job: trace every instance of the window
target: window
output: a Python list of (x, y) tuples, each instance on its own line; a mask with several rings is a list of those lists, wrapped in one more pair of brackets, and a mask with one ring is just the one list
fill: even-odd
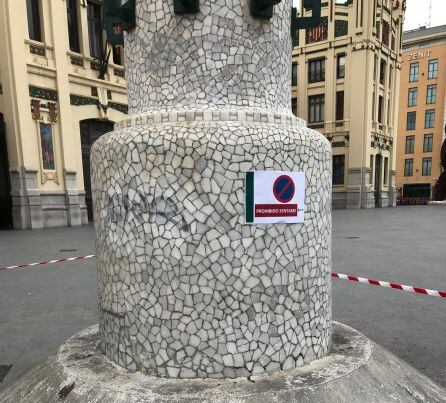
[(422, 171), (422, 175), (425, 176), (429, 176), (431, 175), (432, 167), (432, 158), (428, 157), (429, 158), (423, 158)]
[(390, 34), (389, 36), (390, 31), (390, 27), (388, 22), (387, 21), (383, 21), (382, 26), (382, 41), (384, 45), (389, 46), (389, 40)]
[(310, 96), (309, 99), (309, 122), (312, 123), (320, 122), (324, 122), (325, 95), (316, 95), (314, 96)]
[(372, 184), (373, 184), (373, 179), (374, 179), (373, 175), (374, 169), (374, 155), (370, 155), (370, 174), (369, 183)]
[(378, 109), (378, 121), (379, 123), (383, 123), (383, 96), (379, 96)]
[(415, 130), (416, 122), (416, 112), (409, 112), (408, 111), (407, 116), (406, 130)]
[(78, 0), (66, 0), (67, 10), (67, 16), (69, 36), (69, 45), (71, 51), (79, 53), (80, 51), (79, 31), (78, 18)]
[(392, 89), (393, 79), (393, 69), (392, 65), (390, 65), (389, 72), (389, 87), (390, 91)]
[(92, 2), (88, 2), (87, 5), (88, 30), (89, 34), (90, 54), (93, 58), (101, 58), (103, 55), (103, 37), (101, 15), (101, 5)]
[(341, 55), (337, 55), (337, 78), (340, 79), (345, 78), (345, 68), (346, 56), (343, 54), (339, 54)]
[(405, 153), (408, 154), (413, 154), (414, 152), (415, 138), (416, 137), (412, 135), (410, 136), (406, 136)]
[(297, 63), (292, 63), (292, 79), (291, 77), (292, 84), (290, 85), (294, 86), (297, 86)]
[(427, 90), (426, 103), (429, 104), (435, 104), (436, 102), (437, 85), (435, 84), (433, 85), (429, 85), (427, 86)]
[(333, 158), (333, 185), (344, 185), (345, 169), (345, 155), (334, 155)]
[(433, 148), (433, 134), (425, 134), (424, 136), (423, 153), (432, 152)]
[(26, 2), (28, 23), (29, 38), (36, 41), (42, 42), (42, 32), (40, 12), (40, 0), (27, 0)]
[(438, 59), (434, 59), (436, 60), (431, 60), (429, 61), (428, 72), (428, 79), (433, 79), (438, 77)]
[(406, 136), (405, 151), (406, 154), (412, 154), (414, 153), (415, 141), (415, 136), (411, 135), (412, 136)]
[(390, 126), (391, 116), (392, 111), (391, 108), (391, 101), (389, 97), (388, 101), (387, 110), (387, 125)]
[(435, 124), (435, 110), (433, 109), (429, 109), (431, 110), (426, 110), (425, 115), (425, 128), (434, 128)]
[(417, 106), (418, 89), (416, 88), (411, 88), (409, 89), (408, 98), (408, 107)]
[(386, 71), (386, 62), (385, 60), (381, 60), (380, 67), (380, 84), (384, 85), (385, 81)]
[(113, 45), (113, 63), (116, 65), (123, 65), (123, 57), (122, 53), (123, 47), (120, 45)]
[(405, 161), (404, 176), (409, 177), (409, 176), (413, 176), (413, 159), (406, 159)]
[(418, 80), (419, 68), (419, 64), (418, 62), (416, 63), (411, 63), (410, 66), (410, 72), (409, 81), (412, 82), (417, 82)]
[(308, 79), (310, 83), (320, 82), (325, 80), (325, 59), (319, 59), (317, 60), (313, 60), (309, 61), (309, 77)]
[(384, 160), (384, 177), (383, 182), (385, 186), (388, 184), (388, 161), (389, 161), (388, 157), (385, 157)]
[(336, 120), (339, 121), (343, 121), (344, 119), (344, 91), (337, 91), (336, 94)]
[(297, 98), (292, 98), (292, 111), (295, 116), (297, 116), (298, 108), (298, 102)]

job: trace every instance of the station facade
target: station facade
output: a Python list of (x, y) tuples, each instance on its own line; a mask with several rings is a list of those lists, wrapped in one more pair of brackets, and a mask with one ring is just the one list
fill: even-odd
[(398, 93), (401, 64), (401, 44), (405, 1), (393, 0), (330, 0), (323, 3), (321, 24), (316, 28), (298, 31), (293, 52), (292, 105), (295, 114), (307, 120), (309, 126), (323, 133), (331, 142), (333, 149), (333, 207), (352, 209), (395, 206), (397, 196), (395, 183), (396, 151), (395, 147), (398, 113)]
[(399, 195), (404, 199), (410, 199), (417, 198), (427, 200), (431, 199), (435, 185), (442, 171), (441, 162), (441, 148), (446, 136), (446, 105), (445, 101), (446, 89), (446, 25), (429, 28), (424, 27), (404, 33), (400, 96), (400, 102), (397, 159), (397, 184)]
[(2, 0), (0, 4), (0, 111), (0, 227), (13, 227), (17, 229), (26, 229), (85, 224), (92, 219), (89, 158), (91, 144), (100, 136), (113, 129), (113, 124), (125, 117), (128, 107), (125, 78), (123, 47), (107, 45), (101, 23), (101, 2), (90, 0)]

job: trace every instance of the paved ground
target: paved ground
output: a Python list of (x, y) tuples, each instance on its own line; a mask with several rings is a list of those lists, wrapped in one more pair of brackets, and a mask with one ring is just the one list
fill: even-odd
[[(54, 265), (0, 272), (0, 380), (7, 371), (7, 378), (0, 385), (0, 389), (42, 360), (54, 349), (75, 332), (97, 322), (97, 300), (95, 264), (94, 259)], [(346, 211), (338, 210), (334, 212), (334, 271), (446, 291), (446, 207), (402, 207), (394, 209), (381, 209), (366, 211)], [(446, 387), (446, 344), (444, 335), (446, 328), (446, 300), (333, 279), (334, 319), (353, 326), (439, 383)], [(0, 232), (0, 267), (54, 258), (88, 254), (94, 251), (93, 228), (89, 226), (80, 228), (66, 228), (35, 231), (14, 231)]]

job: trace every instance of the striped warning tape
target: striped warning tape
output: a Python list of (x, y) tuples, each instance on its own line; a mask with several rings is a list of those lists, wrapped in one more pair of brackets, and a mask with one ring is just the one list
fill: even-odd
[(375, 280), (354, 276), (346, 275), (344, 274), (332, 273), (332, 277), (338, 278), (340, 279), (369, 284), (372, 285), (390, 288), (397, 289), (403, 291), (414, 293), (418, 293), (432, 296), (446, 298), (446, 292), (444, 292), (416, 287), (387, 282)]
[[(339, 279), (346, 280), (378, 286), (395, 289), (412, 293), (416, 293), (438, 297), (446, 298), (446, 292), (421, 288), (376, 280), (373, 280), (356, 276), (341, 274), (333, 272), (331, 276)], [(68, 258), (45, 261), (37, 262), (34, 263), (17, 265), (0, 268), (0, 271), (3, 271), (12, 269), (23, 268), (42, 265), (60, 263), (71, 261), (81, 260), (94, 258), (97, 255), (88, 255), (84, 256), (80, 256)]]
[(4, 271), (6, 270), (20, 268), (24, 268), (48, 264), (52, 264), (65, 262), (79, 260), (94, 258), (96, 256), (94, 255), (85, 255), (87, 256), (82, 256), (52, 260), (38, 262), (26, 264), (17, 265), (0, 268), (0, 271)]

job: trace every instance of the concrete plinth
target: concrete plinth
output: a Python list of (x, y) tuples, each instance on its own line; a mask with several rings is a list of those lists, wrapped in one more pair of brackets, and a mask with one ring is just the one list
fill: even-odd
[(99, 335), (97, 326), (93, 326), (72, 337), (50, 358), (0, 395), (0, 401), (7, 402), (112, 402), (257, 402), (261, 399), (267, 402), (309, 401), (314, 402), (443, 402), (446, 391), (417, 371), (355, 330), (339, 323), (333, 323), (333, 348), (329, 355), (306, 366), (272, 374), (225, 380), (201, 379), (182, 380), (153, 377), (128, 371), (112, 363), (99, 350)]

